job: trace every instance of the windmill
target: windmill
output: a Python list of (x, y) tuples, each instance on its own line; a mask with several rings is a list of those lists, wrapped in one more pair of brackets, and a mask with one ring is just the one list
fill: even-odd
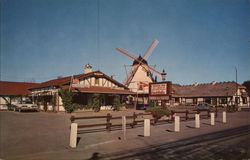
[(153, 72), (161, 76), (161, 77), (164, 82), (166, 74), (164, 70), (162, 71), (164, 72), (159, 72), (149, 65), (148, 65), (146, 60), (153, 51), (156, 46), (159, 42), (156, 40), (155, 39), (146, 51), (143, 56), (141, 56), (137, 57), (132, 54), (126, 50), (125, 50), (121, 48), (116, 48), (118, 51), (133, 59), (134, 60), (131, 71), (130, 72), (127, 76), (126, 80), (124, 82), (125, 85), (133, 91), (137, 92), (138, 90), (142, 90), (142, 88), (146, 88), (147, 91), (146, 91), (148, 94), (148, 83), (154, 82), (153, 76), (152, 73)]

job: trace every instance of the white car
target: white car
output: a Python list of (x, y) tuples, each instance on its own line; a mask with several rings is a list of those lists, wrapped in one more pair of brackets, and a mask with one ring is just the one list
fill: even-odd
[(15, 103), (14, 111), (20, 111), (18, 112), (25, 111), (38, 111), (38, 107), (35, 103), (34, 105), (31, 101), (25, 100), (27, 101), (21, 101), (16, 104)]

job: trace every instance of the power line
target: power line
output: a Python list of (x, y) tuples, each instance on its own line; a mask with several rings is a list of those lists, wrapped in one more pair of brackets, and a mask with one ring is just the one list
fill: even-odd
[(97, 53), (98, 51), (97, 55), (99, 56), (97, 56), (98, 70), (100, 70), (100, 2), (101, 1), (97, 0)]

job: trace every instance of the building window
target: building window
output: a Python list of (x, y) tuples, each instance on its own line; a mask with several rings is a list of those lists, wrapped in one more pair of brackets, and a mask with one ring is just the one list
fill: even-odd
[(220, 104), (227, 104), (227, 98), (221, 98), (220, 100)]
[(176, 103), (179, 103), (180, 102), (180, 98), (176, 98), (174, 99)]
[(243, 104), (247, 104), (247, 98), (245, 97), (241, 98), (243, 99)]
[(239, 97), (235, 97), (235, 103), (238, 104), (239, 104), (240, 100)]
[(99, 85), (99, 78), (95, 78), (95, 85)]
[(211, 104), (211, 98), (205, 98), (205, 103)]
[(197, 98), (193, 98), (193, 104), (197, 104)]

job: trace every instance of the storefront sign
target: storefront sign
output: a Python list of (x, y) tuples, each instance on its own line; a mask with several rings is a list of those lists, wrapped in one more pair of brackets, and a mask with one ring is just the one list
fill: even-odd
[(165, 82), (151, 83), (149, 85), (149, 96), (150, 100), (169, 100), (171, 95), (172, 89), (172, 83), (169, 81)]

